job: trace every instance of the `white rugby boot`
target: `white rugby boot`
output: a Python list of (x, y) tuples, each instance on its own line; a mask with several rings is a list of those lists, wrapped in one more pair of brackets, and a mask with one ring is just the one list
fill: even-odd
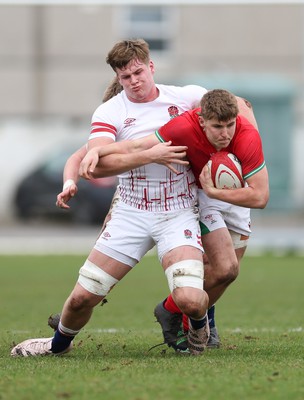
[(11, 356), (16, 357), (21, 357), (42, 356), (51, 355), (58, 356), (67, 353), (72, 350), (73, 345), (72, 341), (69, 346), (63, 351), (59, 353), (53, 353), (51, 350), (53, 337), (51, 338), (45, 338), (29, 339), (22, 342), (15, 346), (11, 351)]

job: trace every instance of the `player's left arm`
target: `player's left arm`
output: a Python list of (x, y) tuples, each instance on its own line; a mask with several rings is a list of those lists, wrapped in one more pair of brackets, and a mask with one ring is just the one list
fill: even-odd
[(266, 207), (269, 199), (269, 185), (268, 174), (266, 166), (245, 180), (247, 184), (244, 188), (230, 189), (219, 189), (214, 187), (208, 167), (206, 164), (201, 173), (199, 178), (203, 189), (208, 196), (208, 197), (216, 199), (236, 205), (251, 208), (257, 208), (262, 209)]

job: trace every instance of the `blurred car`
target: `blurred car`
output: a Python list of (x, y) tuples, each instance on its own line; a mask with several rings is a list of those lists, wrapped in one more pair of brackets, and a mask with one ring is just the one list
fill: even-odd
[(112, 177), (89, 180), (80, 179), (78, 183), (78, 192), (75, 197), (69, 201), (70, 209), (66, 211), (55, 206), (57, 196), (62, 190), (63, 171), (65, 163), (74, 150), (60, 152), (53, 155), (22, 179), (17, 188), (14, 201), (17, 215), (20, 219), (26, 220), (33, 219), (52, 219), (57, 218), (61, 221), (68, 221), (81, 224), (101, 224), (103, 221), (109, 209), (117, 184), (117, 177)]

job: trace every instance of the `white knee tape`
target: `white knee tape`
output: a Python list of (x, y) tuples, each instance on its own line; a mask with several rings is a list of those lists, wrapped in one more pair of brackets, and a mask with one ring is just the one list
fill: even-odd
[(248, 245), (249, 238), (250, 237), (242, 234), (240, 234), (231, 230), (229, 230), (229, 232), (233, 242), (234, 249), (237, 249), (245, 247)]
[(111, 289), (111, 288), (119, 281), (104, 271), (93, 263), (88, 260), (86, 260), (84, 264), (81, 268), (79, 272), (78, 283), (85, 289), (91, 293), (100, 296), (106, 296)]
[(197, 288), (203, 290), (204, 274), (204, 267), (202, 262), (198, 260), (184, 260), (170, 266), (165, 272), (168, 282), (171, 293), (175, 288), (182, 287), (190, 287)]

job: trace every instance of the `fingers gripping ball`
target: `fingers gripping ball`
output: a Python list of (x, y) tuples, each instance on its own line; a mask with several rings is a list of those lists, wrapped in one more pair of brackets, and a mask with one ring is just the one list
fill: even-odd
[(209, 170), (210, 168), (211, 177), (215, 187), (220, 189), (227, 188), (239, 188), (244, 187), (244, 181), (242, 175), (242, 170), (241, 163), (235, 155), (231, 153), (221, 151), (213, 154), (208, 162)]

